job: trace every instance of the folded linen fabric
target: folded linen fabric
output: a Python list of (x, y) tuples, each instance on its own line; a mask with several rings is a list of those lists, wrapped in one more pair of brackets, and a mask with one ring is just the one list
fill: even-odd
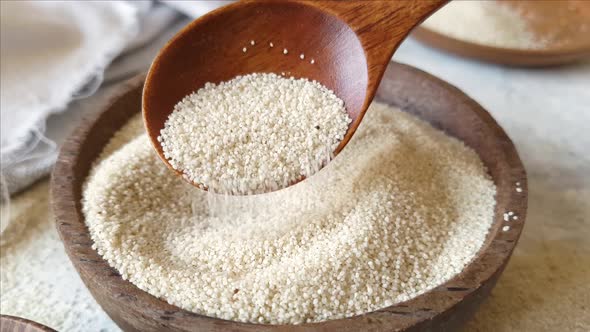
[[(138, 30), (138, 8), (123, 2), (60, 2), (38, 1), (1, 1), (1, 9), (1, 47), (0, 77), (1, 143), (2, 173), (9, 191), (13, 192), (25, 186), (38, 175), (38, 169), (29, 167), (42, 155), (55, 148), (50, 143), (37, 152), (36, 147), (47, 140), (43, 139), (45, 119), (51, 114), (65, 110), (66, 106), (85, 85), (90, 91), (98, 85), (96, 78), (113, 58), (122, 51)], [(43, 169), (51, 160), (40, 159), (39, 164)], [(24, 175), (23, 182), (14, 180)]]
[[(165, 41), (162, 37), (169, 38), (180, 27), (177, 23), (183, 16), (175, 10), (152, 1), (0, 1), (1, 25), (0, 99), (1, 125), (0, 159), (1, 169), (0, 187), (5, 201), (7, 193), (14, 193), (25, 188), (33, 182), (49, 173), (55, 161), (60, 141), (79, 118), (78, 113), (81, 108), (88, 109), (93, 107), (81, 107), (82, 102), (72, 102), (93, 95), (104, 81), (113, 84), (147, 68), (153, 56)], [(61, 123), (48, 132), (47, 119), (58, 114)], [(123, 52), (120, 60), (108, 65)], [(99, 94), (98, 99), (105, 94)]]

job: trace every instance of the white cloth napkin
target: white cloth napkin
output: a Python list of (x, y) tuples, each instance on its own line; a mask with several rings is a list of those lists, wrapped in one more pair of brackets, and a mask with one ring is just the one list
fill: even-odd
[(92, 93), (98, 85), (100, 74), (112, 59), (123, 50), (138, 30), (138, 8), (124, 2), (61, 2), (39, 1), (1, 1), (0, 5), (1, 21), (0, 72), (1, 148), (2, 174), (9, 191), (13, 192), (27, 185), (46, 172), (54, 160), (42, 158), (55, 149), (55, 145), (44, 137), (45, 121), (50, 114), (61, 112), (76, 95)]
[(194, 0), (160, 0), (165, 4), (170, 6), (187, 15), (187, 16), (195, 18), (205, 14), (210, 11), (233, 2), (235, 1), (230, 0), (208, 0), (204, 1)]
[(48, 114), (61, 111), (78, 90), (90, 81), (97, 72), (103, 71), (112, 58), (122, 50), (137, 30), (137, 11), (133, 6), (119, 2), (74, 2), (67, 4), (60, 2), (5, 1), (0, 3), (1, 9), (1, 102), (2, 128), (1, 143), (3, 151), (14, 151), (27, 141), (31, 128), (39, 127)]
[(178, 8), (194, 18), (231, 1), (167, 1), (172, 7), (162, 5), (153, 1), (131, 1), (0, 1), (1, 60), (0, 67), (1, 106), (0, 181), (3, 200), (7, 200), (9, 194), (22, 190), (35, 181), (49, 173), (57, 157), (59, 145), (84, 114), (95, 112), (103, 106), (115, 90), (113, 86), (139, 72), (146, 70), (157, 52), (172, 35), (190, 21), (172, 8)]

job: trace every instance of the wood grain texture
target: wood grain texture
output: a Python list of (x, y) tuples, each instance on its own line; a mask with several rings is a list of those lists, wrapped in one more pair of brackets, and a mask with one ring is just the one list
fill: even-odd
[(5, 315), (0, 315), (0, 332), (55, 332), (55, 330), (41, 324), (22, 318), (13, 316)]
[[(216, 10), (192, 22), (182, 30), (162, 49), (154, 60), (147, 76), (143, 96), (143, 115), (148, 134), (154, 147), (165, 164), (176, 174), (182, 175), (167, 162), (157, 138), (175, 104), (185, 96), (201, 88), (208, 82), (218, 83), (232, 79), (236, 76), (258, 72), (284, 73), (288, 76), (315, 80), (334, 91), (345, 103), (347, 112), (353, 120), (343, 139), (335, 151), (335, 155), (348, 143), (361, 121), (393, 53), (412, 29), (448, 0), (305, 1), (286, 1), (258, 0), (239, 2)], [(288, 54), (283, 54), (284, 49), (288, 49)], [(255, 41), (255, 45), (250, 44), (251, 39)]]
[[(454, 87), (428, 74), (408, 66), (391, 63), (376, 94), (376, 99), (402, 108), (463, 141), (477, 152), (487, 167), (497, 187), (494, 222), (483, 247), (476, 258), (459, 274), (444, 284), (411, 300), (359, 316), (310, 324), (294, 325), (263, 325), (240, 323), (203, 316), (180, 309), (144, 292), (125, 280), (91, 248), (92, 243), (81, 210), (81, 189), (92, 165), (109, 139), (127, 120), (141, 110), (141, 90), (144, 77), (138, 77), (128, 83), (128, 88), (95, 118), (85, 121), (68, 139), (63, 146), (52, 177), (52, 203), (58, 231), (70, 258), (86, 285), (97, 301), (115, 322), (127, 331), (452, 331), (469, 318), (494, 286), (509, 259), (521, 232), (526, 215), (527, 199), (526, 173), (513, 144), (496, 122), (481, 106)], [(504, 222), (502, 214), (511, 210), (519, 216), (519, 221)], [(515, 182), (520, 182), (523, 192), (516, 193)], [(502, 227), (508, 223), (511, 227), (509, 231), (502, 231)]]
[(513, 66), (536, 67), (558, 65), (564, 64), (590, 57), (590, 0), (534, 1), (508, 0), (497, 1), (502, 5), (511, 7), (517, 12), (521, 13), (532, 33), (542, 39), (548, 38), (548, 44), (541, 49), (524, 49), (504, 48), (475, 43), (455, 38), (424, 27), (417, 28), (412, 35), (418, 40), (428, 45), (454, 54), (487, 62)]

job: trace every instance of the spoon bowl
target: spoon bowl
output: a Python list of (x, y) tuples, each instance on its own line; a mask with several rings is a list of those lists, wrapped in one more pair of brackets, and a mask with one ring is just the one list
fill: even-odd
[[(257, 72), (274, 73), (317, 81), (331, 90), (344, 101), (347, 112), (352, 121), (343, 139), (333, 154), (338, 154), (351, 138), (361, 121), (374, 96), (383, 74), (395, 50), (412, 29), (433, 12), (444, 4), (447, 0), (389, 1), (263, 1), (239, 2), (219, 9), (194, 21), (177, 34), (160, 52), (153, 62), (146, 79), (143, 92), (142, 109), (145, 126), (152, 143), (158, 154), (168, 167), (181, 176), (182, 172), (174, 169), (165, 157), (158, 138), (166, 120), (178, 102), (185, 96), (199, 89), (209, 82), (214, 83), (230, 80), (236, 76)], [(207, 186), (192, 183), (202, 188)]]

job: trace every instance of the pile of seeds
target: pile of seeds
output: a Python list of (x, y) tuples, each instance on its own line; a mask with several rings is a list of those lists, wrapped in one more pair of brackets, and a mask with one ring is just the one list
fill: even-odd
[(197, 184), (202, 184), (215, 192), (244, 194), (261, 193), (283, 188), (303, 177), (312, 175), (328, 162), (332, 153), (343, 138), (351, 121), (345, 110), (343, 101), (332, 92), (317, 82), (304, 79), (287, 78), (273, 74), (258, 74), (254, 73), (215, 85), (210, 83), (179, 102), (165, 123), (159, 138), (165, 156), (173, 168), (183, 172), (188, 179)]
[(547, 42), (534, 34), (519, 11), (505, 3), (497, 1), (453, 1), (434, 14), (424, 22), (423, 26), (445, 35), (458, 39), (480, 44), (504, 48), (529, 49), (537, 49), (544, 48)]
[(255, 196), (225, 196), (194, 190), (192, 195), (186, 195), (188, 184), (171, 173), (158, 158), (135, 120), (120, 132), (107, 148), (88, 179), (84, 192), (83, 210), (96, 250), (124, 277), (142, 289), (179, 307), (205, 315), (244, 322), (297, 324), (351, 316), (382, 308), (414, 297), (444, 282), (462, 270), (474, 257), (482, 245), (493, 220), (495, 187), (476, 153), (455, 139), (408, 114), (374, 102), (354, 137), (341, 154), (316, 175), (285, 190)]

